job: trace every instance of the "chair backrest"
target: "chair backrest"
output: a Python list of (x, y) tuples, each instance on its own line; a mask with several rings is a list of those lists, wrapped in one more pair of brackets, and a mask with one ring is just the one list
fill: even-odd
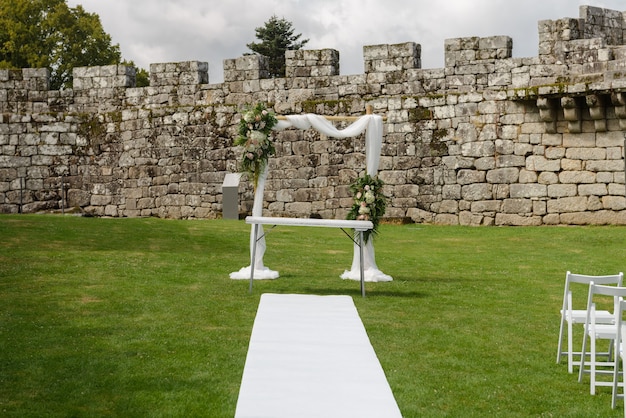
[(587, 312), (587, 324), (590, 323), (592, 311), (595, 309), (594, 296), (599, 295), (613, 297), (613, 312), (617, 320), (618, 315), (621, 315), (620, 307), (620, 303), (626, 296), (626, 287), (618, 286), (601, 285), (591, 282), (588, 295)]
[(592, 282), (597, 285), (611, 285), (622, 286), (623, 280), (623, 272), (613, 275), (604, 275), (594, 276), (590, 275), (574, 274), (567, 270), (564, 292), (563, 303), (563, 313), (567, 310), (573, 310), (572, 305), (571, 284), (575, 283), (579, 284), (590, 285)]
[(623, 279), (623, 272), (613, 275), (592, 276), (588, 275), (574, 274), (568, 271), (566, 279), (566, 287), (568, 284), (575, 283), (589, 284), (592, 282), (597, 285), (618, 284), (616, 285), (621, 286)]

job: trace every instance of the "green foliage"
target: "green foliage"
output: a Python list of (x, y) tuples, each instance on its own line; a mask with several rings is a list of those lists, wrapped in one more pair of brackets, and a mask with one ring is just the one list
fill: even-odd
[(142, 68), (137, 67), (133, 61), (129, 61), (125, 60), (121, 63), (124, 65), (134, 67), (136, 72), (135, 75), (135, 87), (147, 87), (150, 85), (149, 78), (149, 72)]
[(279, 19), (275, 14), (263, 26), (255, 28), (256, 36), (261, 42), (257, 43), (253, 42), (246, 45), (249, 49), (258, 54), (268, 57), (269, 61), (269, 72), (272, 77), (285, 77), (285, 52), (288, 50), (300, 50), (308, 41), (308, 39), (298, 41), (302, 34), (294, 35), (294, 30), (292, 23), (283, 18)]
[(353, 243), (340, 232), (329, 228), (278, 227), (268, 235), (265, 264), (281, 273), (279, 280), (255, 281), (252, 295), (248, 293), (248, 282), (230, 280), (228, 274), (249, 263), (250, 226), (241, 221), (211, 220), (112, 219), (32, 215), (1, 215), (0, 220), (0, 412), (6, 417), (85, 417), (90, 416), (233, 417), (254, 319), (261, 293), (298, 293), (352, 296), (363, 323), (404, 417), (623, 417), (623, 400), (612, 411), (610, 387), (589, 396), (588, 378), (580, 385), (575, 375), (568, 374), (566, 362), (555, 364), (560, 309), (566, 270), (589, 274), (613, 274), (624, 269), (626, 227), (475, 227), (383, 224), (376, 245), (377, 266), (395, 279), (389, 283), (366, 283), (367, 298), (361, 298), (358, 283), (338, 277), (352, 262)]
[(138, 68), (136, 74), (136, 87), (148, 87), (150, 84), (149, 79), (149, 75), (148, 71), (142, 68)]
[(373, 230), (369, 230), (364, 232), (365, 243), (369, 240), (372, 233), (376, 234), (381, 220), (386, 210), (387, 199), (383, 192), (383, 188), (384, 182), (377, 177), (373, 177), (366, 173), (364, 176), (358, 178), (350, 187), (354, 200), (353, 205), (347, 215), (347, 219), (352, 220), (370, 220), (374, 226)]
[(269, 157), (275, 155), (275, 148), (272, 135), (272, 128), (276, 125), (277, 120), (273, 112), (269, 111), (263, 103), (259, 103), (245, 110), (241, 117), (238, 129), (238, 135), (234, 142), (235, 145), (243, 147), (242, 157), (240, 161), (242, 171), (247, 173), (252, 178), (255, 189), (260, 176), (266, 168)]
[(50, 85), (52, 89), (66, 88), (71, 86), (73, 67), (118, 64), (121, 58), (119, 46), (111, 44), (111, 38), (103, 29), (99, 18), (96, 14), (88, 13), (79, 5), (74, 8), (69, 8), (65, 0), (3, 0), (0, 4), (0, 68), (48, 68), (51, 74)]

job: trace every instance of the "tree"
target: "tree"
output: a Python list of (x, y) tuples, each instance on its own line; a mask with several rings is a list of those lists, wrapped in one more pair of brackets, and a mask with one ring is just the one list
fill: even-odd
[(64, 0), (1, 0), (0, 5), (0, 68), (48, 68), (50, 72), (50, 88), (55, 89), (70, 87), (73, 67), (119, 64), (121, 60), (119, 45), (112, 45), (110, 36), (103, 30), (98, 14), (87, 13), (80, 5), (70, 9)]
[(257, 39), (261, 41), (260, 43), (250, 43), (246, 45), (249, 49), (258, 54), (268, 57), (269, 61), (269, 70), (272, 77), (285, 77), (285, 50), (299, 50), (310, 40), (306, 39), (298, 41), (302, 34), (294, 35), (294, 30), (291, 23), (283, 18), (279, 19), (274, 14), (265, 24), (263, 27), (257, 27), (255, 30)]

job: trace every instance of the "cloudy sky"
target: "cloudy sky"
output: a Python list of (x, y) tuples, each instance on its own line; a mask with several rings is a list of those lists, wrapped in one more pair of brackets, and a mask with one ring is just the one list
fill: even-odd
[(203, 61), (209, 63), (209, 83), (223, 82), (223, 59), (238, 58), (248, 51), (246, 44), (257, 41), (254, 29), (261, 26), (274, 15), (292, 22), (296, 34), (301, 33), (303, 39), (309, 39), (306, 49), (337, 49), (340, 54), (340, 71), (342, 75), (363, 73), (362, 46), (386, 43), (416, 42), (422, 46), (422, 68), (440, 68), (444, 64), (444, 39), (471, 36), (488, 36), (507, 35), (513, 38), (513, 56), (518, 57), (537, 56), (537, 24), (540, 20), (579, 16), (579, 5), (588, 5), (626, 11), (624, 0), (319, 0), (67, 0), (70, 7), (81, 4), (86, 11), (99, 15), (104, 29), (120, 47), (124, 59), (134, 61), (137, 66), (148, 70), (151, 63), (186, 61)]

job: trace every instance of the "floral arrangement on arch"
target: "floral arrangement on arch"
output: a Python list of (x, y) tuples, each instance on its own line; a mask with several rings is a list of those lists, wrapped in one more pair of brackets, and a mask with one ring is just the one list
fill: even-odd
[(263, 103), (259, 103), (254, 106), (250, 107), (243, 112), (239, 125), (238, 132), (238, 136), (235, 141), (235, 145), (244, 146), (241, 162), (241, 171), (246, 172), (253, 178), (254, 186), (256, 188), (260, 176), (267, 166), (269, 157), (275, 155), (275, 149), (272, 139), (271, 130), (276, 125), (277, 120), (273, 112), (269, 111)]
[(384, 183), (377, 177), (373, 177), (367, 174), (359, 178), (349, 187), (354, 197), (354, 202), (347, 216), (348, 220), (370, 220), (373, 224), (373, 230), (364, 231), (364, 237), (366, 243), (369, 240), (371, 233), (377, 233), (378, 226), (381, 218), (384, 214), (386, 209), (387, 200), (382, 191)]

